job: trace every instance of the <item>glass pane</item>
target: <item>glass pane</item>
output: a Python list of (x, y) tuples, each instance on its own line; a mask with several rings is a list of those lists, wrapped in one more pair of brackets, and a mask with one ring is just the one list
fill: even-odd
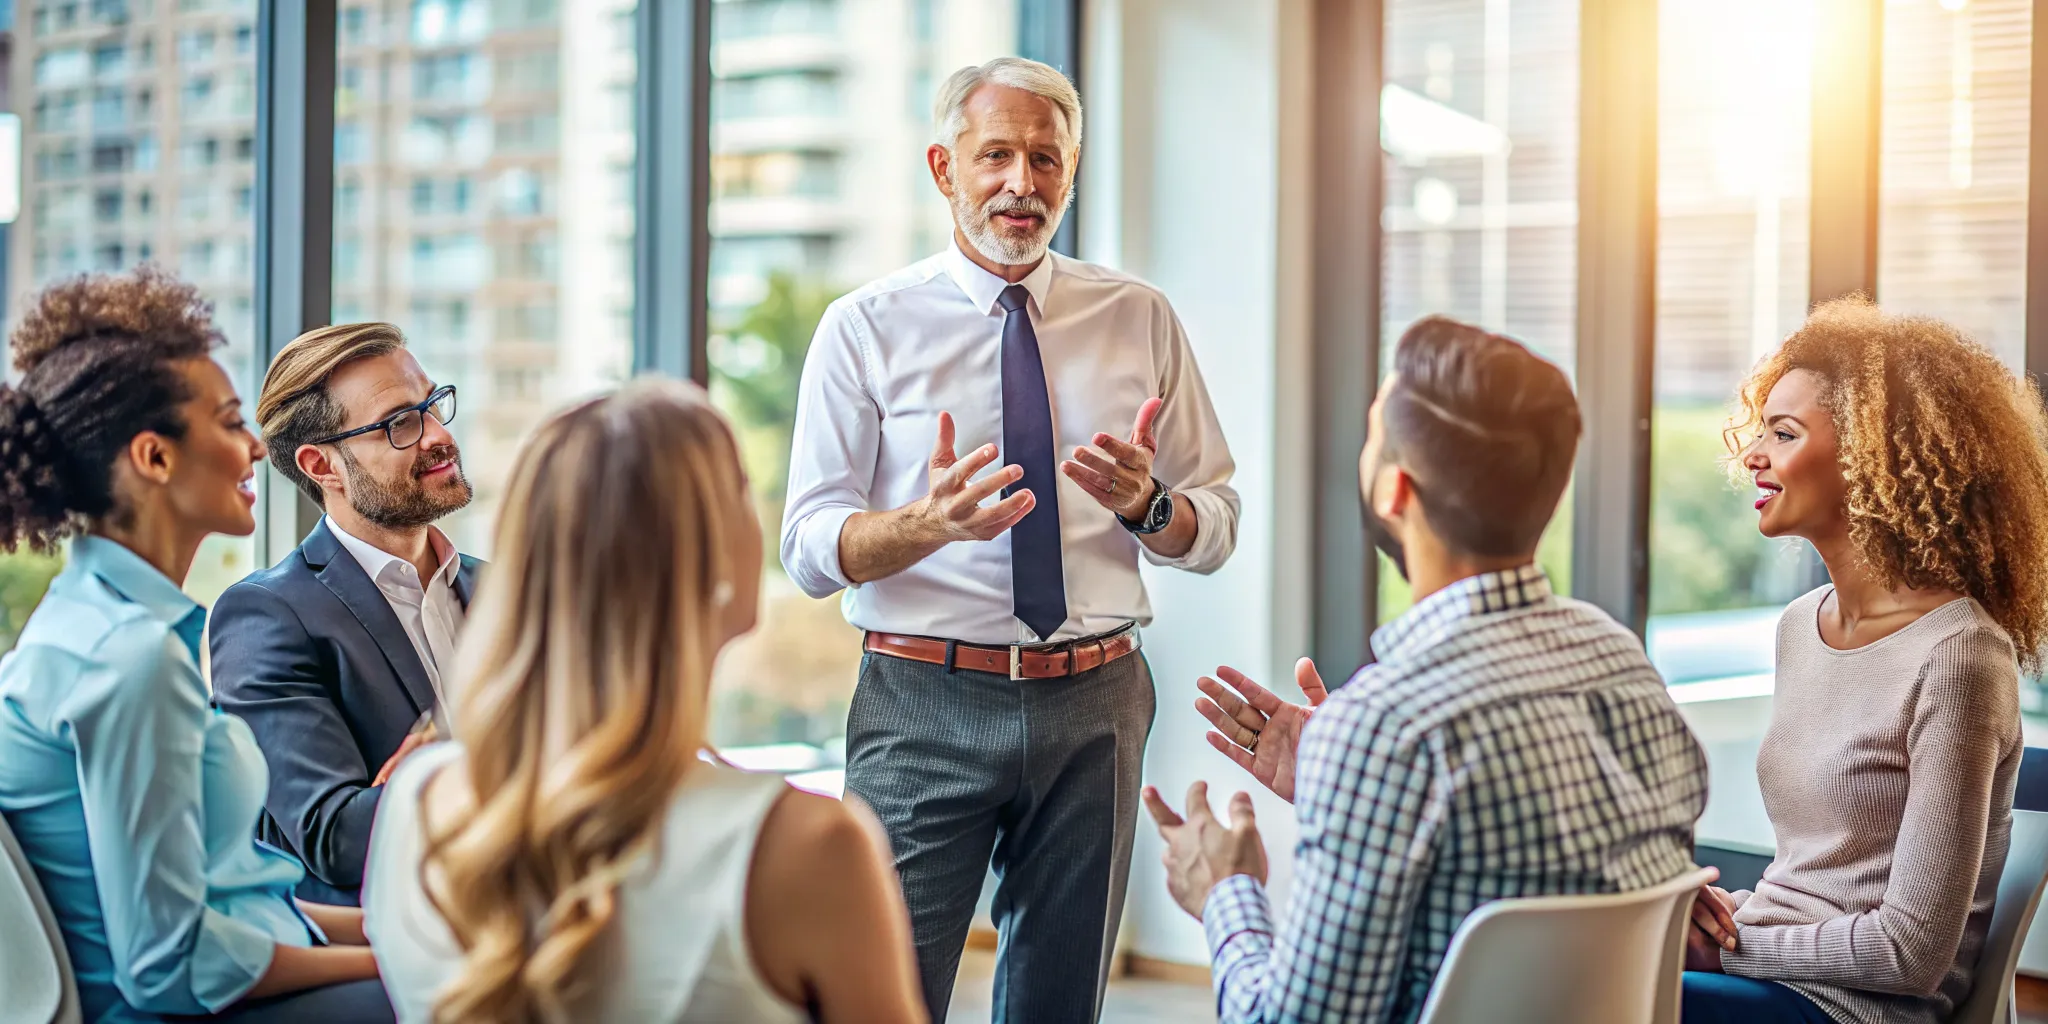
[(1662, 0), (1655, 396), (1653, 427), (1649, 647), (1669, 683), (1768, 672), (1773, 664), (1775, 621), (1783, 604), (1810, 586), (1813, 563), (1803, 542), (1771, 542), (1758, 535), (1750, 494), (1727, 479), (1721, 430), (1735, 388), (1750, 366), (1802, 321), (1807, 298), (1813, 0)]
[[(725, 746), (794, 742), (831, 746), (842, 733), (860, 656), (860, 636), (842, 619), (837, 601), (808, 599), (787, 580), (773, 552), (781, 521), (797, 381), (816, 324), (828, 302), (844, 292), (950, 245), (952, 219), (924, 163), (936, 88), (955, 68), (1016, 52), (1016, 0), (911, 0), (900, 7), (847, 0), (720, 0), (713, 4), (713, 246), (709, 267), (711, 393), (738, 431), (768, 546), (760, 628), (728, 649), (716, 678), (715, 741)], [(906, 12), (901, 22), (878, 22), (877, 6)]]
[(1885, 5), (1878, 297), (1887, 308), (1947, 318), (2016, 367), (2023, 365), (2028, 172), (2031, 4), (2024, 0), (1892, 0)]
[(487, 557), (496, 506), (519, 443), (548, 411), (628, 378), (632, 364), (634, 93), (637, 76), (633, 0), (410, 0), (345, 4), (339, 9), (335, 155), (334, 323), (382, 319), (399, 325), (431, 378), (459, 387), (461, 412), (453, 427), (477, 499), (441, 525), (463, 550)]
[[(0, 195), (0, 209), (18, 210), (4, 226), (6, 285), (0, 296), (10, 328), (41, 286), (81, 272), (116, 271), (154, 261), (198, 285), (212, 302), (229, 346), (218, 355), (251, 406), (261, 372), (252, 357), (255, 0), (21, 5), (13, 24), (14, 114), (0, 115), (19, 127), (19, 152), (0, 153), (0, 162), (19, 167), (19, 195)], [(55, 560), (19, 555), (0, 559), (0, 640), (10, 644), (54, 568)], [(251, 539), (214, 537), (200, 551), (185, 587), (197, 599), (208, 602), (254, 567)]]
[[(1409, 324), (1427, 314), (1445, 314), (1508, 334), (1573, 373), (1575, 352), (1579, 22), (1577, 0), (1388, 0), (1386, 7), (1386, 84), (1380, 97), (1385, 174), (1382, 367), (1390, 367), (1395, 342)], [(1570, 500), (1568, 495), (1538, 554), (1557, 587), (1569, 592)], [(1409, 607), (1407, 586), (1383, 557), (1378, 612), (1383, 623)]]

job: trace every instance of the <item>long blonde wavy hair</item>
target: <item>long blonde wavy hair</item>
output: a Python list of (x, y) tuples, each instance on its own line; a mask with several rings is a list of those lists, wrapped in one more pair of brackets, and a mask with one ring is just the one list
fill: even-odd
[(1763, 406), (1776, 382), (1793, 370), (1807, 370), (1819, 378), (1819, 396), (1837, 430), (1851, 544), (1882, 586), (1949, 589), (1975, 598), (2011, 637), (2023, 668), (2036, 671), (2048, 636), (2048, 433), (2040, 395), (2033, 384), (1950, 324), (1929, 318), (1886, 313), (1859, 296), (1826, 302), (1742, 383), (1726, 437), (1737, 474), (1741, 455), (1762, 427)]
[(436, 1021), (572, 1021), (590, 989), (600, 943), (617, 911), (617, 885), (650, 844), (678, 786), (699, 761), (713, 661), (724, 639), (722, 618), (737, 571), (732, 542), (750, 514), (733, 436), (700, 389), (688, 384), (644, 382), (566, 411), (541, 426), (518, 459), (502, 502), (492, 565), (472, 611), (452, 690), (456, 726), (466, 751), (469, 799), (444, 822), (426, 822), (422, 885), (464, 950), (463, 965), (434, 1008)]

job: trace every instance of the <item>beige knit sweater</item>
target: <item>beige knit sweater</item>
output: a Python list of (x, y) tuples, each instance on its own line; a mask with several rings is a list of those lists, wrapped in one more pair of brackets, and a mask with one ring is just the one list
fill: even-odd
[(1832, 650), (1819, 636), (1817, 612), (1833, 588), (1824, 587), (1793, 602), (1779, 623), (1774, 713), (1758, 757), (1757, 774), (1776, 837), (1776, 855), (1755, 892), (1737, 892), (1738, 951), (1722, 955), (1727, 973), (1786, 982), (1843, 1024), (1939, 1024), (1969, 992), (2009, 841), (2013, 789), (2022, 750), (2016, 659), (2008, 636), (1973, 599), (1960, 599), (1936, 609), (1897, 633), (1855, 651)]

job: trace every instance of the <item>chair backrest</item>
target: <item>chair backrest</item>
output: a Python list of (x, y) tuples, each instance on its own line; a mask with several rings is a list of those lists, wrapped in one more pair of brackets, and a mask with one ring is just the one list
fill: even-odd
[(81, 1010), (71, 966), (60, 930), (35, 873), (4, 819), (0, 815), (0, 994), (0, 1024), (79, 1024)]
[(1512, 1020), (1588, 1024), (1677, 1024), (1684, 937), (1693, 895), (1715, 875), (1703, 867), (1656, 886), (1618, 894), (1507, 899), (1486, 904), (1468, 916), (1457, 930), (1421, 1015), (1421, 1024), (1477, 1024)]
[(2042, 900), (2044, 885), (2048, 885), (2048, 812), (2014, 810), (2010, 844), (1998, 885), (1990, 926), (1977, 962), (1973, 990), (1950, 1018), (1951, 1024), (2005, 1024), (2013, 1015), (2013, 982), (2023, 938)]

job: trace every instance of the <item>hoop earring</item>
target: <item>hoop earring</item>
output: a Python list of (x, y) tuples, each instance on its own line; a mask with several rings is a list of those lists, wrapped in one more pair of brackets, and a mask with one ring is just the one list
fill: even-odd
[(721, 607), (727, 606), (733, 601), (735, 594), (735, 586), (729, 581), (720, 580), (714, 587), (711, 596), (711, 600), (714, 606)]

